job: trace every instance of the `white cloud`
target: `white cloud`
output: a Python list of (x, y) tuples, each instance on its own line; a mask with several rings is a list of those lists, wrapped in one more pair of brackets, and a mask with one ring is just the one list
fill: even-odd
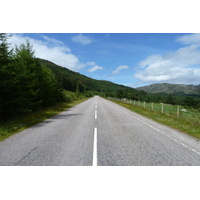
[(147, 82), (168, 82), (172, 83), (195, 84), (199, 84), (200, 82), (200, 45), (196, 44), (193, 44), (188, 46), (181, 48), (174, 52), (164, 56), (158, 55), (152, 55), (148, 57), (144, 60), (142, 61), (138, 64), (139, 68), (139, 70), (135, 75), (136, 78), (142, 81)]
[(113, 75), (118, 73), (122, 70), (130, 68), (126, 65), (121, 65), (117, 67), (112, 73)]
[(93, 66), (87, 71), (91, 73), (92, 72), (94, 72), (98, 70), (102, 70), (104, 68), (98, 65), (93, 61), (89, 61), (91, 62), (86, 62), (87, 67), (88, 66)]
[(82, 34), (77, 34), (79, 35), (76, 35), (72, 37), (71, 38), (73, 42), (79, 43), (83, 45), (89, 44), (93, 42), (92, 38), (89, 37)]
[(141, 68), (143, 68), (150, 64), (156, 60), (158, 61), (162, 59), (163, 58), (159, 55), (152, 55), (148, 57), (144, 60), (140, 61), (139, 66)]
[(96, 65), (94, 66), (87, 71), (92, 72), (99, 70), (102, 70), (103, 68), (103, 67)]
[(57, 40), (53, 38), (50, 38), (44, 35), (42, 36), (43, 38), (44, 39), (49, 42), (51, 43), (63, 45), (65, 44), (61, 41)]
[(78, 71), (86, 66), (85, 64), (80, 62), (78, 58), (70, 52), (71, 52), (70, 48), (66, 47), (61, 41), (51, 38), (44, 36), (42, 36), (44, 39), (48, 41), (48, 42), (42, 40), (38, 40), (28, 37), (24, 37), (23, 34), (15, 34), (7, 41), (12, 44), (11, 47), (14, 47), (26, 42), (27, 38), (32, 46), (33, 44), (33, 49), (35, 52), (35, 57), (41, 58), (54, 62), (54, 63), (72, 70), (74, 71)]
[(200, 34), (198, 33), (194, 33), (196, 34), (191, 34), (182, 36), (176, 39), (176, 41), (180, 42), (180, 43), (188, 45), (191, 44), (198, 44), (196, 43), (200, 44)]
[(96, 63), (92, 61), (88, 62), (87, 61), (86, 65), (91, 66), (96, 65)]

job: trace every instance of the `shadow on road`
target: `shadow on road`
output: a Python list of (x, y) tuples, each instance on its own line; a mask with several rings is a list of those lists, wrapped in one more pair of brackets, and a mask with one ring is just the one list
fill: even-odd
[(76, 116), (83, 115), (78, 113), (76, 114), (59, 114), (51, 118), (46, 120), (31, 127), (32, 128), (39, 128), (48, 124), (52, 122), (54, 122), (54, 120), (60, 119), (58, 120), (63, 119), (65, 119)]
[(78, 114), (60, 114), (53, 117), (50, 119), (66, 119), (70, 117), (82, 115), (83, 114), (76, 113)]

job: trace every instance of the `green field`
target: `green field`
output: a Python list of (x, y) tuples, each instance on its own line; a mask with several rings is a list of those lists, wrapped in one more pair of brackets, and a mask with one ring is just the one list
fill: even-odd
[[(182, 106), (175, 105), (163, 104), (163, 114), (167, 116), (172, 117), (180, 118), (193, 121), (195, 123), (200, 123), (200, 112), (197, 110), (189, 108), (186, 108)], [(142, 107), (148, 110), (152, 110), (153, 112), (162, 113), (162, 104), (160, 103), (153, 103), (153, 107), (152, 108), (152, 103), (142, 102), (140, 102), (140, 107)], [(131, 100), (131, 104), (134, 104), (133, 100), (132, 102)], [(138, 102), (136, 102), (137, 107), (138, 106)]]
[(191, 135), (195, 137), (200, 138), (200, 112), (197, 110), (191, 108), (180, 106), (179, 107), (179, 113), (178, 110), (178, 105), (173, 105), (163, 104), (163, 112), (162, 109), (162, 104), (160, 103), (153, 103), (153, 108), (151, 103), (135, 101), (124, 99), (110, 99), (113, 101), (133, 111), (143, 115), (154, 120), (158, 122), (169, 126)]

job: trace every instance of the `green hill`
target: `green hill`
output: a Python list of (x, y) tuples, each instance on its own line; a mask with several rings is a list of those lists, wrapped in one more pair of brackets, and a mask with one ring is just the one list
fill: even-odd
[(125, 91), (130, 93), (139, 95), (141, 92), (133, 88), (113, 83), (109, 81), (101, 80), (96, 80), (88, 77), (79, 73), (72, 71), (68, 69), (55, 64), (49, 61), (42, 59), (38, 59), (38, 61), (42, 64), (46, 66), (53, 71), (58, 81), (62, 86), (65, 89), (73, 92), (78, 90), (81, 92), (89, 91), (103, 93), (115, 93), (120, 91), (124, 92)]

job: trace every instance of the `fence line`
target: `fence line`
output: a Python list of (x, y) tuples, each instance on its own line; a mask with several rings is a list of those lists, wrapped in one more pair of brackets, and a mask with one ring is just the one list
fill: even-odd
[(120, 98), (122, 99), (117, 98), (113, 98), (109, 97), (111, 99), (126, 103), (142, 108), (149, 110), (150, 110), (153, 112), (157, 112), (161, 113), (165, 115), (172, 116), (177, 118), (181, 118), (179, 117), (190, 119), (197, 122), (199, 125), (200, 121), (200, 112), (196, 110), (185, 109), (183, 106), (166, 104), (162, 103), (146, 102), (141, 102), (139, 99), (138, 101), (134, 100), (129, 100), (126, 98)]

